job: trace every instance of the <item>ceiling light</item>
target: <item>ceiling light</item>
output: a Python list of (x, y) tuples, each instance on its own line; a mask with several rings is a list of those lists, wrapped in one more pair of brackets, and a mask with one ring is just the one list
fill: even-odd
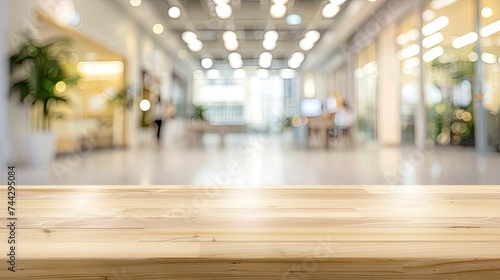
[(449, 21), (448, 17), (444, 16), (442, 16), (425, 25), (422, 29), (422, 33), (424, 36), (428, 36), (434, 33), (439, 31), (445, 27), (449, 24)]
[(289, 1), (287, 0), (273, 0), (274, 3), (280, 5), (284, 5)]
[(193, 41), (197, 40), (197, 35), (193, 32), (189, 31), (185, 31), (184, 33), (183, 31), (182, 37), (181, 35), (183, 41), (187, 44), (191, 43)]
[(242, 79), (246, 77), (246, 73), (245, 70), (241, 69), (235, 69), (233, 72), (233, 77), (236, 79)]
[(417, 55), (420, 51), (420, 47), (416, 44), (414, 44), (407, 47), (398, 52), (398, 57), (400, 60), (404, 60), (412, 57)]
[(276, 46), (277, 45), (276, 41), (268, 40), (264, 40), (263, 43), (263, 48), (267, 50), (273, 50)]
[(232, 13), (232, 9), (230, 5), (226, 4), (218, 4), (220, 5), (216, 5), (215, 9), (217, 16), (221, 19), (227, 19), (231, 17)]
[(143, 0), (131, 0), (129, 1), (130, 5), (132, 5), (133, 7), (137, 7), (141, 5), (142, 1)]
[(142, 101), (141, 99), (139, 106), (140, 110), (145, 112), (149, 110), (150, 110), (151, 106), (151, 104), (149, 100), (145, 99), (143, 99)]
[(237, 40), (237, 34), (233, 31), (225, 31), (222, 35), (223, 40), (226, 41)]
[(201, 41), (196, 39), (188, 44), (188, 48), (192, 51), (194, 52), (198, 52), (202, 50), (203, 46), (202, 42)]
[(485, 7), (481, 10), (481, 14), (484, 18), (488, 18), (492, 16), (493, 14), (493, 10), (489, 7)]
[(155, 24), (153, 27), (153, 31), (155, 34), (159, 34), (163, 33), (164, 29), (163, 25), (161, 24)]
[(310, 41), (308, 38), (304, 38), (300, 40), (299, 44), (299, 48), (304, 51), (308, 51), (312, 49), (314, 46), (314, 42)]
[(423, 39), (422, 42), (423, 47), (428, 49), (433, 47), (438, 44), (442, 42), (444, 38), (442, 34), (443, 33), (437, 32)]
[(338, 6), (339, 6), (345, 3), (347, 1), (345, 0), (330, 0), (329, 2)]
[(304, 36), (304, 38), (308, 38), (310, 40), (314, 43), (316, 43), (320, 38), (320, 33), (316, 30), (311, 30), (307, 32), (306, 32)]
[(243, 65), (243, 61), (241, 60), (230, 60), (229, 63), (230, 67), (234, 69), (238, 69), (242, 67)]
[(303, 53), (299, 52), (294, 52), (296, 53), (293, 53), (288, 61), (288, 66), (293, 69), (299, 68), (305, 58), (305, 56)]
[(211, 69), (206, 72), (206, 74), (207, 78), (212, 80), (219, 79), (220, 77), (220, 71), (216, 69)]
[(418, 29), (417, 28), (413, 28), (407, 32), (399, 35), (396, 39), (397, 44), (402, 46), (412, 42), (416, 40), (420, 35), (420, 33)]
[(286, 20), (285, 20), (288, 25), (293, 25), (291, 26), (300, 25), (302, 22), (302, 17), (298, 14), (295, 13), (287, 15)]
[(425, 21), (430, 21), (435, 18), (435, 13), (432, 9), (429, 9), (425, 10), (422, 14), (422, 19)]
[(437, 46), (427, 52), (423, 54), (423, 60), (426, 62), (430, 62), (438, 58), (442, 55), (444, 54), (444, 50), (441, 46)]
[(221, 5), (228, 4), (229, 2), (229, 0), (214, 0), (213, 2), (217, 5)]
[(203, 58), (201, 61), (201, 66), (206, 69), (208, 69), (212, 67), (213, 65), (213, 60), (207, 57), (208, 58)]
[(404, 61), (403, 64), (403, 68), (408, 70), (417, 67), (420, 63), (420, 59), (418, 57), (414, 57)]
[(270, 9), (270, 13), (272, 17), (277, 19), (281, 18), (285, 15), (287, 10), (287, 6), (282, 4), (273, 4)]
[(268, 30), (270, 31), (267, 31), (264, 35), (265, 40), (276, 41), (277, 41), (279, 37), (279, 33), (277, 31), (273, 30)]
[(234, 40), (230, 40), (232, 41), (227, 41), (224, 43), (224, 47), (229, 51), (233, 51), (237, 49), (239, 46), (239, 45), (238, 41)]
[(492, 23), (482, 28), (480, 33), (482, 37), (488, 37), (500, 31), (500, 20), (497, 21)]
[(378, 69), (378, 63), (376, 61), (372, 61), (363, 66), (363, 71), (368, 75), (375, 73)]
[(262, 68), (268, 68), (271, 66), (273, 57), (271, 53), (269, 52), (264, 52), (259, 55), (258, 65)]
[(228, 55), (228, 59), (231, 61), (232, 60), (241, 60), (242, 58), (241, 54), (237, 52), (233, 52)]
[(179, 7), (174, 6), (172, 7), (168, 10), (168, 14), (171, 18), (176, 19), (180, 17), (181, 13), (181, 11)]
[(375, 0), (368, 0), (368, 1), (373, 3), (377, 1)]
[(261, 79), (267, 79), (269, 76), (269, 71), (266, 69), (259, 69), (257, 73), (258, 78)]
[(336, 15), (337, 15), (340, 10), (340, 6), (337, 5), (333, 3), (329, 3), (323, 7), (322, 12), (322, 16), (327, 19), (332, 18)]
[(491, 53), (484, 52), (481, 56), (481, 60), (485, 62), (485, 63), (492, 64), (496, 62), (497, 62), (497, 56)]
[(452, 46), (457, 49), (459, 49), (466, 46), (476, 42), (478, 38), (478, 37), (477, 33), (473, 32), (470, 32), (453, 40), (452, 42)]

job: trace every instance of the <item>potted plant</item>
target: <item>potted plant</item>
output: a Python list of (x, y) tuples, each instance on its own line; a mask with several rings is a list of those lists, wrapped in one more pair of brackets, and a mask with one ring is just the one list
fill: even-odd
[(27, 42), (21, 46), (9, 59), (10, 64), (11, 86), (10, 97), (17, 95), (21, 104), (29, 104), (33, 118), (31, 124), (33, 131), (28, 133), (27, 142), (27, 146), (30, 156), (32, 164), (37, 167), (44, 165), (52, 160), (55, 154), (56, 142), (55, 135), (51, 130), (51, 126), (52, 122), (56, 116), (56, 104), (61, 103), (68, 103), (67, 99), (59, 94), (58, 91), (63, 91), (66, 86), (74, 85), (78, 81), (79, 77), (75, 75), (69, 75), (61, 62), (61, 58), (69, 56), (68, 40), (63, 39), (59, 39), (43, 44), (27, 38)]

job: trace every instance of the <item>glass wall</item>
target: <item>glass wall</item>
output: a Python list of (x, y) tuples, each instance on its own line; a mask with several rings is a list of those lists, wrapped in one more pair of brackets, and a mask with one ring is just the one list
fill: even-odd
[(483, 51), (484, 60), (484, 83), (483, 81), (484, 106), (487, 112), (488, 140), (489, 145), (500, 145), (500, 65), (499, 61), (500, 53), (500, 23), (500, 1), (496, 0), (481, 0), (481, 29), (480, 34)]
[(428, 121), (427, 128), (429, 138), (440, 145), (460, 145), (469, 146), (474, 144), (473, 105), (472, 94), (474, 86), (474, 62), (478, 59), (490, 61), (491, 57), (485, 53), (478, 55), (475, 51), (475, 45), (479, 36), (475, 33), (475, 0), (459, 0), (455, 1), (430, 1), (425, 6), (422, 16), (423, 22), (422, 33), (423, 59), (425, 75), (425, 85)]
[[(357, 103), (358, 121), (357, 129), (358, 128), (357, 136), (359, 141), (374, 140), (376, 139), (376, 112), (377, 96), (378, 68), (378, 64), (376, 60), (376, 46), (375, 42), (373, 42), (357, 54), (357, 69), (355, 70)], [(349, 106), (353, 105), (345, 103)]]
[(398, 36), (396, 38), (396, 42), (399, 50), (397, 56), (400, 63), (401, 102), (401, 140), (404, 142), (413, 142), (415, 139), (415, 113), (417, 105), (419, 101), (420, 61), (418, 56), (420, 48), (418, 41), (421, 33), (417, 27), (418, 21), (418, 15), (414, 14), (402, 20), (399, 26)]

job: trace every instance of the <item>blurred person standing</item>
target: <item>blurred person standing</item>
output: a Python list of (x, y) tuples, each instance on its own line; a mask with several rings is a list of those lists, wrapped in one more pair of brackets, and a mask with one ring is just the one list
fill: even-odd
[(158, 146), (161, 142), (161, 135), (162, 123), (163, 125), (165, 118), (166, 120), (167, 112), (166, 107), (162, 102), (161, 96), (158, 96), (158, 99), (153, 108), (152, 114), (153, 120), (156, 126), (156, 138)]

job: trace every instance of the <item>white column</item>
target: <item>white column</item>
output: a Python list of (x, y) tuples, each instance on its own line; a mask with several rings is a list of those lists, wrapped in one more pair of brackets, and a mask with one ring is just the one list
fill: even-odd
[[(415, 142), (416, 146), (423, 148), (427, 142), (427, 112), (426, 108), (425, 87), (425, 73), (423, 65), (423, 57), (422, 36), (419, 36), (418, 43), (420, 47), (420, 51), (418, 56), (421, 63), (420, 62), (419, 89), (418, 91), (419, 95), (419, 101), (416, 107), (415, 116), (415, 126), (414, 130), (415, 136)], [(421, 15), (423, 11), (423, 4), (419, 2), (415, 2), (414, 9), (417, 13), (417, 15)], [(423, 20), (421, 16), (418, 16), (417, 28), (421, 31), (423, 24)]]
[(7, 121), (8, 116), (7, 112), (8, 94), (9, 75), (8, 64), (8, 57), (6, 49), (7, 27), (7, 0), (0, 0), (0, 60), (1, 58), (0, 65), (0, 167), (6, 166), (7, 162), (9, 161), (11, 156), (9, 152), (8, 143), (8, 138)]
[(396, 58), (394, 54), (397, 53), (395, 39), (397, 34), (396, 23), (386, 27), (381, 33), (379, 39), (378, 55), (379, 61), (379, 79), (378, 106), (377, 110), (378, 116), (377, 130), (378, 140), (381, 145), (393, 146), (401, 144), (401, 93), (398, 87), (399, 74), (400, 70), (398, 66)]

